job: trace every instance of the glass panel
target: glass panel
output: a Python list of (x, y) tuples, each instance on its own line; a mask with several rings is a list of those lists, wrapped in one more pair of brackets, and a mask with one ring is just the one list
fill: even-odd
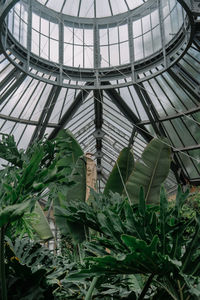
[(116, 14), (122, 13), (128, 10), (127, 9), (125, 2), (123, 1), (110, 0), (111, 5), (113, 14), (115, 15)]
[(101, 67), (108, 67), (109, 65), (108, 50), (108, 46), (105, 46), (100, 48), (101, 60)]
[(31, 51), (37, 55), (39, 55), (39, 46), (38, 48), (39, 42), (39, 33), (34, 30), (32, 30), (32, 46)]
[(88, 47), (84, 47), (84, 59), (85, 67), (88, 68), (92, 68), (93, 66), (93, 56), (94, 52), (93, 54), (93, 49)]
[(111, 45), (110, 48), (110, 65), (112, 66), (119, 65), (119, 52), (118, 45)]
[(111, 14), (110, 6), (109, 5), (108, 0), (99, 0), (101, 1), (96, 1), (96, 15), (97, 19), (99, 17), (110, 16)]
[(133, 24), (133, 36), (136, 37), (142, 34), (142, 27), (141, 20), (136, 20), (138, 21), (134, 21)]
[(72, 66), (72, 63), (73, 59), (72, 61), (73, 55), (73, 49), (72, 45), (66, 44), (64, 44), (64, 64), (70, 66)]
[(78, 16), (83, 17), (93, 18), (94, 16), (94, 0), (87, 0), (87, 4), (86, 6), (83, 0), (81, 1), (80, 14), (80, 15)]
[(49, 59), (49, 38), (45, 37), (47, 36), (41, 35), (40, 36), (40, 56), (46, 59)]
[(56, 41), (52, 39), (50, 39), (50, 60), (52, 60), (56, 62), (58, 62), (58, 41)]
[(152, 54), (153, 52), (152, 41), (152, 37), (151, 32), (147, 32), (149, 33), (144, 34), (143, 39), (144, 37), (144, 48), (145, 56), (148, 56)]
[(48, 21), (45, 19), (41, 18), (41, 33), (47, 36), (49, 36), (49, 21)]
[(144, 57), (143, 50), (143, 44), (142, 37), (137, 37), (139, 38), (134, 39), (134, 50), (135, 60), (138, 60), (143, 58)]
[(76, 46), (75, 44), (74, 49), (74, 66), (77, 67), (83, 67), (83, 47), (81, 46)]
[(128, 30), (127, 25), (122, 25), (124, 26), (119, 26), (119, 38), (120, 42), (127, 41), (128, 39)]
[(129, 63), (130, 60), (129, 55), (129, 47), (128, 42), (124, 42), (126, 43), (121, 43), (120, 46), (120, 64), (124, 64)]
[(151, 28), (150, 19), (150, 15), (148, 15), (142, 18), (142, 25), (143, 33), (144, 33), (150, 30)]

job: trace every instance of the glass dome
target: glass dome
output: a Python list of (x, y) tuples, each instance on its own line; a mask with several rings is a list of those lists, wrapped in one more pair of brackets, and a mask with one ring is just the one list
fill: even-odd
[[(105, 82), (126, 77), (130, 83), (143, 81), (143, 71), (151, 69), (157, 67), (157, 73), (162, 72), (175, 63), (186, 50), (190, 40), (191, 26), (188, 15), (182, 5), (176, 0), (170, 1), (166, 0), (158, 1), (152, 0), (146, 1), (105, 1), (110, 9), (109, 14), (106, 7), (103, 10), (106, 16), (101, 16), (97, 13), (100, 1), (90, 1), (93, 5), (95, 14), (89, 18), (84, 15), (80, 14), (82, 7), (89, 7), (88, 1), (76, 1), (79, 8), (79, 13), (75, 13), (76, 3), (68, 1), (58, 1), (59, 5), (55, 5), (55, 1), (34, 1), (20, 0), (10, 9), (5, 21), (7, 30), (3, 41), (4, 47), (11, 48), (13, 56), (25, 62), (19, 67), (32, 76), (38, 77), (37, 71), (54, 75), (58, 84), (64, 86), (71, 86), (68, 79), (79, 80), (79, 85), (84, 86), (88, 81), (91, 89), (95, 86), (101, 89), (101, 82)], [(52, 76), (48, 79), (41, 76), (40, 80), (50, 81)], [(120, 8), (115, 11), (114, 6)], [(8, 60), (13, 58), (9, 55)], [(78, 87), (75, 83), (74, 88)]]
[(37, 1), (49, 8), (58, 12), (72, 16), (78, 17), (89, 18), (99, 18), (111, 16), (123, 13), (132, 10), (137, 7), (141, 5), (148, 0), (133, 0), (135, 1), (127, 0), (96, 0), (98, 1), (91, 0), (60, 0), (59, 2), (52, 0), (39, 0)]
[(140, 157), (145, 145), (155, 136), (166, 136), (173, 151), (172, 170), (167, 181), (168, 188), (172, 189), (178, 183), (200, 184), (200, 129), (199, 85), (200, 81), (199, 56), (200, 45), (198, 31), (198, 11), (192, 11), (185, 1), (166, 0), (133, 1), (117, 0), (91, 1), (85, 0), (69, 1), (55, 1), (33, 1), (22, 0), (20, 1), (4, 1), (0, 15), (1, 34), (0, 45), (0, 131), (15, 136), (19, 147), (26, 147), (46, 134), (49, 138), (53, 138), (61, 128), (69, 128), (78, 140), (85, 152), (93, 153), (97, 163), (99, 190), (103, 188), (111, 169), (121, 149), (128, 145), (133, 147), (136, 158)]

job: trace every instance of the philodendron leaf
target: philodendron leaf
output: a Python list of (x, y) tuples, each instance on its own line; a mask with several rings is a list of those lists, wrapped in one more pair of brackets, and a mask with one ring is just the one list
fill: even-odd
[(108, 179), (105, 187), (104, 192), (105, 195), (109, 195), (109, 192), (112, 191), (113, 193), (116, 192), (120, 194), (122, 194), (122, 193), (124, 189), (124, 184), (128, 179), (133, 169), (134, 165), (134, 159), (133, 154), (131, 149), (126, 147), (120, 153), (116, 163), (115, 164), (112, 170)]
[(33, 206), (32, 200), (24, 202), (23, 202), (19, 204), (11, 205), (8, 206), (1, 210), (0, 211), (0, 227), (1, 227), (6, 224), (11, 223), (21, 217), (22, 217), (24, 213), (31, 210)]
[(126, 235), (122, 235), (121, 238), (124, 243), (130, 251), (129, 253), (124, 253), (117, 256), (111, 256), (111, 255), (100, 257), (91, 257), (85, 258), (89, 267), (88, 269), (84, 269), (79, 272), (74, 274), (70, 274), (68, 278), (70, 280), (75, 279), (75, 280), (86, 277), (105, 275), (126, 274), (155, 274), (160, 275), (165, 274), (169, 274), (175, 270), (177, 270), (177, 264), (171, 260), (170, 260), (168, 256), (163, 256), (157, 252), (157, 247), (159, 240), (157, 236), (154, 236), (150, 245), (149, 245), (144, 241), (131, 236)]
[[(137, 204), (140, 192), (140, 188), (143, 187), (145, 195), (145, 203), (158, 203), (160, 194), (160, 187), (163, 182), (166, 178), (168, 174), (170, 166), (171, 161), (170, 154), (170, 148), (167, 144), (165, 139), (161, 140), (155, 138), (149, 143), (142, 154), (141, 161), (137, 161), (135, 165), (134, 169), (129, 178), (126, 184), (126, 189), (128, 193), (130, 201)], [(122, 195), (126, 196), (125, 190)]]

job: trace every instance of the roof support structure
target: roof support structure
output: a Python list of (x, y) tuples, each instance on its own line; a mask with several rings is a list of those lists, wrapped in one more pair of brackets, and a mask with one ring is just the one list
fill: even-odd
[(62, 87), (59, 86), (55, 88), (54, 93), (52, 96), (52, 100), (49, 107), (48, 108), (46, 115), (46, 116), (43, 123), (38, 136), (38, 139), (41, 139), (43, 136), (45, 132), (47, 125), (49, 122), (51, 115), (53, 111), (59, 95), (62, 88)]
[(58, 127), (54, 129), (50, 135), (49, 135), (48, 139), (52, 139), (55, 138), (58, 133), (60, 129), (64, 128), (64, 127), (74, 115), (78, 109), (81, 105), (83, 101), (87, 98), (90, 93), (91, 90), (87, 90), (87, 86), (85, 89), (80, 91), (77, 96), (72, 103), (61, 119), (58, 124)]
[(194, 80), (186, 71), (186, 70), (181, 67), (177, 65), (175, 66), (174, 66), (168, 70), (168, 72), (173, 79), (177, 82), (184, 88), (199, 102), (200, 102), (200, 94), (199, 83), (194, 81)]
[(103, 94), (102, 90), (94, 90), (94, 98), (95, 116), (95, 127), (96, 129), (94, 133), (94, 137), (96, 138), (96, 149), (97, 151), (95, 155), (97, 160), (97, 176), (100, 176), (102, 167), (101, 168), (102, 149), (102, 139), (104, 134), (102, 130), (103, 119), (102, 114), (103, 107), (102, 102), (103, 98)]
[(133, 146), (135, 134), (136, 134), (136, 128), (134, 125), (132, 131), (129, 141), (129, 143), (128, 147), (131, 148)]
[(142, 84), (140, 84), (141, 88), (139, 88), (139, 85), (134, 85), (135, 90), (142, 104), (147, 115), (152, 126), (154, 130), (157, 135), (161, 135), (160, 132), (160, 130), (158, 128), (159, 119), (154, 107), (147, 93)]
[(24, 73), (22, 73), (17, 80), (13, 83), (9, 89), (7, 89), (5, 93), (1, 96), (0, 100), (0, 104), (1, 104), (13, 93), (14, 93), (15, 90), (19, 88), (19, 87), (25, 79), (28, 76)]
[[(162, 122), (160, 122), (158, 113), (151, 100), (142, 83), (140, 84), (141, 88), (135, 85), (135, 89), (139, 97), (148, 117), (155, 132), (158, 136), (165, 137), (167, 138), (167, 136), (164, 128)], [(178, 183), (186, 184), (186, 178), (188, 182), (188, 179), (186, 175), (185, 175), (179, 162), (176, 156), (177, 155), (174, 155), (173, 160), (171, 164), (171, 168), (174, 173), (175, 176)]]
[(140, 120), (129, 107), (119, 93), (114, 89), (105, 89), (105, 91), (106, 93), (115, 104), (118, 108), (136, 128), (136, 129), (144, 139), (149, 143), (152, 138), (150, 134), (144, 125), (139, 124), (140, 122)]
[(38, 124), (32, 136), (31, 140), (29, 144), (30, 146), (37, 138), (38, 140), (42, 138), (44, 134), (48, 123), (50, 118), (56, 102), (58, 97), (61, 90), (61, 87), (56, 86), (52, 86), (51, 91), (47, 99), (39, 120)]
[[(133, 125), (135, 124), (136, 129), (141, 136), (148, 142), (150, 142), (152, 138), (151, 134), (148, 131), (142, 124), (138, 124), (141, 122), (140, 121), (136, 115), (132, 112), (122, 97), (114, 90), (110, 89), (105, 91), (107, 94), (120, 110), (129, 120)], [(138, 95), (142, 101), (143, 102), (147, 101), (150, 105), (149, 108), (151, 112), (151, 116), (152, 124), (159, 123), (159, 119), (156, 111), (152, 104), (150, 99), (147, 93), (146, 92), (145, 97), (142, 93), (143, 90), (137, 89)], [(183, 183), (181, 184), (186, 184), (187, 180), (187, 175), (186, 177), (183, 173), (176, 157), (174, 157), (174, 161), (172, 161), (171, 166), (171, 168), (175, 175), (178, 182)], [(164, 129), (160, 122), (159, 127), (159, 128), (154, 126), (156, 130), (156, 134), (160, 135), (161, 136), (166, 136)], [(146, 106), (145, 104), (146, 108), (147, 110), (147, 104)], [(148, 111), (148, 115), (150, 114)]]
[(21, 74), (20, 73), (19, 69), (15, 68), (14, 69), (12, 72), (8, 73), (8, 74), (0, 83), (0, 92), (8, 83), (10, 86), (11, 81), (19, 75), (17, 74)]

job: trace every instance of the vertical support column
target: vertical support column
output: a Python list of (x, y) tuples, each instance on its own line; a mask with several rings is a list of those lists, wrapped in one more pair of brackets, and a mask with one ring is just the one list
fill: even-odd
[[(4, 42), (4, 48), (6, 51), (7, 47), (7, 43), (8, 29), (8, 24), (9, 20), (8, 22), (9, 18), (8, 20), (8, 14), (6, 18), (7, 26), (5, 28)], [(1, 6), (0, 8), (1, 10)]]
[(136, 82), (136, 77), (134, 65), (135, 59), (134, 50), (133, 33), (133, 26), (132, 24), (133, 22), (131, 17), (129, 17), (127, 24), (128, 22), (128, 30), (129, 46), (129, 50), (130, 60), (132, 75), (132, 81), (135, 82)]
[(59, 73), (60, 71), (59, 76), (59, 84), (62, 85), (63, 79), (63, 69), (64, 53), (64, 26), (62, 18), (62, 16), (60, 16), (59, 25), (58, 23), (59, 29)]
[(162, 0), (158, 0), (157, 4), (158, 4), (159, 21), (160, 27), (160, 31), (162, 47), (164, 62), (164, 66), (166, 69), (168, 64), (167, 61), (165, 45), (165, 38), (164, 23), (164, 19), (162, 7)]
[(32, 1), (30, 0), (28, 0), (28, 20), (27, 37), (27, 63), (26, 68), (27, 72), (29, 71), (30, 59), (31, 48), (32, 40)]
[(94, 67), (96, 79), (95, 86), (97, 88), (99, 88), (100, 84), (99, 75), (100, 59), (100, 50), (99, 33), (98, 26), (95, 21), (94, 24), (94, 30), (93, 28), (94, 36), (94, 40), (93, 38), (94, 46)]
[(134, 139), (136, 135), (137, 131), (135, 126), (133, 126), (132, 132), (130, 137), (128, 146), (129, 148), (133, 147), (134, 141)]
[(94, 99), (95, 117), (95, 122), (94, 120), (96, 130), (95, 131), (93, 134), (96, 140), (96, 150), (97, 150), (95, 154), (97, 163), (97, 178), (101, 180), (102, 170), (101, 160), (103, 156), (102, 151), (102, 141), (104, 134), (103, 130), (102, 132), (103, 116), (103, 94), (102, 90), (95, 90), (93, 91), (94, 95)]

